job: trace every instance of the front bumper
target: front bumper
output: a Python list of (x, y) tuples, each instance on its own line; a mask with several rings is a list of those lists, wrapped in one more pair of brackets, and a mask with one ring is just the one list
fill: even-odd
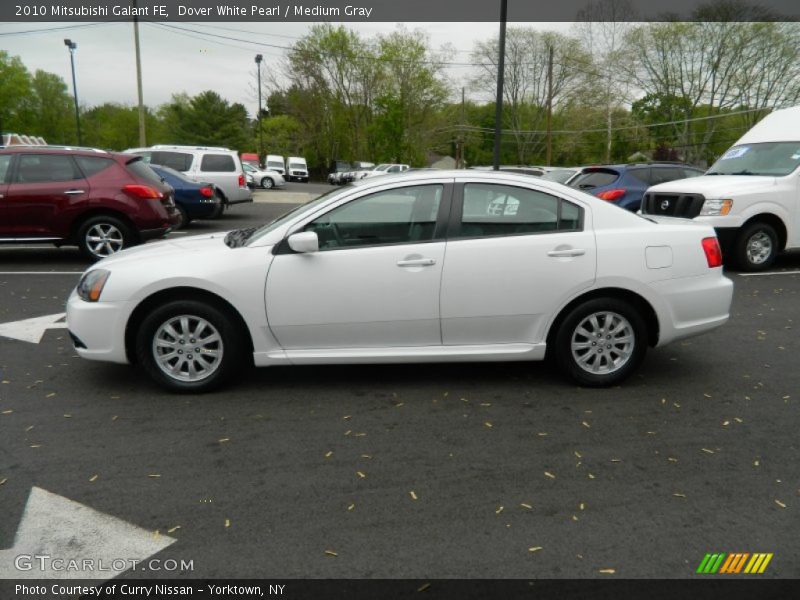
[(79, 356), (91, 360), (104, 361), (125, 364), (129, 363), (125, 347), (125, 328), (130, 312), (128, 302), (85, 302), (73, 291), (67, 302), (66, 311), (67, 327)]

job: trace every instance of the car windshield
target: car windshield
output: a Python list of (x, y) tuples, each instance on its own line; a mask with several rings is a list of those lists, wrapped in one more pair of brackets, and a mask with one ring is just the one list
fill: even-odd
[(306, 212), (311, 211), (334, 195), (341, 194), (349, 188), (345, 187), (332, 190), (305, 204), (300, 205), (261, 227), (254, 230), (246, 239), (247, 244), (253, 243), (269, 233), (283, 225), (290, 220)]
[(256, 170), (253, 166), (247, 163), (242, 163), (243, 169), (246, 171), (251, 172), (255, 172)]
[(297, 169), (305, 169), (306, 165), (302, 163), (292, 162), (289, 165), (290, 168)]
[(390, 168), (392, 164), (381, 164), (373, 168), (374, 171), (384, 171)]
[(542, 175), (542, 179), (556, 182), (561, 183), (566, 183), (577, 171), (573, 169), (558, 169), (546, 172)]
[(740, 145), (732, 147), (715, 162), (706, 174), (711, 175), (752, 175), (785, 176), (794, 171), (800, 164), (800, 142), (767, 142), (761, 143)]

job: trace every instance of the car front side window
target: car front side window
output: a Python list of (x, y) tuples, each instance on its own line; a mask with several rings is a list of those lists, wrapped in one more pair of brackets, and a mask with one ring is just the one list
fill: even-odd
[(317, 233), (320, 251), (325, 251), (368, 246), (424, 242), (433, 239), (444, 188), (442, 184), (405, 187), (378, 192), (359, 198), (332, 210), (304, 227), (304, 231), (312, 231)]

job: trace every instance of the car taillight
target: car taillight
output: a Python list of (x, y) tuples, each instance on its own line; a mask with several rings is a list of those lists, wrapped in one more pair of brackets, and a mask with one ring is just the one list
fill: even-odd
[(122, 191), (134, 197), (145, 199), (162, 199), (163, 195), (161, 192), (149, 186), (136, 184), (131, 184), (123, 186)]
[(703, 239), (701, 243), (706, 257), (709, 268), (721, 267), (723, 263), (721, 249), (717, 237), (709, 237)]
[(239, 187), (245, 187), (246, 183), (245, 182), (245, 176), (242, 174), (240, 174), (238, 179)]
[(204, 197), (208, 198), (213, 197), (214, 193), (212, 189), (209, 187), (204, 187), (199, 190), (201, 195)]
[(627, 191), (624, 189), (611, 189), (597, 194), (598, 198), (608, 201), (612, 201), (617, 200), (623, 196)]

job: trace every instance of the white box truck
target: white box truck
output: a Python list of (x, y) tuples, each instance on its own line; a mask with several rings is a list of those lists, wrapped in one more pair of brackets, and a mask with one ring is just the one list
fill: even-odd
[(309, 179), (308, 167), (305, 158), (301, 157), (291, 157), (291, 156), (286, 159), (286, 181), (299, 181), (308, 183)]
[(773, 112), (760, 121), (717, 160), (703, 176), (660, 184), (649, 188), (644, 196), (641, 211), (643, 215), (670, 216), (688, 218), (713, 226), (717, 233), (727, 262), (732, 262), (745, 271), (759, 271), (769, 268), (779, 252), (800, 247), (800, 125), (800, 106)]

